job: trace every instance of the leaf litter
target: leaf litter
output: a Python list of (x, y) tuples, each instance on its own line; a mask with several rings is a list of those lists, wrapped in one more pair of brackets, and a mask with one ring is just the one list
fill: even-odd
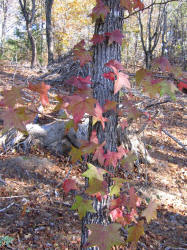
[[(32, 148), (31, 152), (26, 156), (16, 152), (0, 156), (0, 236), (4, 237), (8, 236), (14, 239), (10, 244), (11, 249), (25, 249), (29, 248), (44, 249), (80, 249), (81, 225), (77, 212), (70, 210), (74, 200), (74, 189), (66, 195), (60, 185), (69, 171), (70, 165), (67, 158), (63, 157), (59, 158), (51, 155), (46, 151), (37, 148)], [(186, 203), (187, 197), (185, 186), (187, 177), (186, 172), (187, 161), (186, 156), (186, 151), (182, 148), (174, 141), (160, 130), (160, 126), (156, 121), (144, 131), (143, 137), (146, 147), (155, 162), (149, 166), (145, 163), (140, 165), (138, 171), (134, 170), (133, 174), (129, 176), (140, 197), (145, 200), (143, 201), (143, 211), (150, 200), (156, 200), (158, 206), (157, 215), (157, 219), (153, 220), (144, 230), (144, 234), (141, 239), (137, 249), (186, 249), (187, 236), (187, 208)], [(187, 96), (180, 93), (178, 93), (176, 102), (171, 102), (163, 104), (159, 106), (160, 113), (157, 118), (170, 133), (181, 141), (186, 145), (186, 128), (185, 111)], [(0, 71), (1, 79), (0, 86), (1, 90), (5, 87), (9, 90), (13, 82), (14, 68), (8, 67), (0, 65)], [(74, 164), (68, 178), (75, 180), (80, 190), (84, 188), (84, 180), (81, 174), (83, 172), (78, 164)], [(25, 84), (27, 78), (32, 72), (28, 69), (20, 68), (15, 76), (15, 82), (21, 84)], [(117, 249), (126, 249), (124, 246)]]

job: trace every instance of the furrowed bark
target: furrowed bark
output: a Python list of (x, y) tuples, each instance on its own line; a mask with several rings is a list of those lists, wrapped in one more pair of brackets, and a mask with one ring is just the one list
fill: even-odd
[[(102, 76), (104, 72), (108, 72), (111, 70), (105, 66), (106, 63), (114, 59), (120, 61), (121, 59), (121, 47), (118, 43), (114, 42), (110, 45), (109, 45), (107, 40), (102, 43), (94, 46), (93, 65), (93, 73), (92, 80), (94, 84), (93, 87), (94, 98), (96, 98), (101, 106), (105, 105), (106, 100), (112, 100), (118, 101), (118, 94), (114, 95), (114, 85), (112, 81), (106, 79)], [(120, 0), (106, 0), (105, 3), (110, 9), (110, 12), (105, 19), (103, 23), (101, 19), (96, 20), (95, 30), (95, 34), (103, 34), (107, 32), (111, 32), (117, 29), (122, 32), (123, 24), (123, 19), (122, 19), (124, 11), (120, 6)], [(118, 146), (117, 137), (117, 115), (113, 110), (108, 112), (103, 115), (109, 119), (105, 124), (105, 128), (104, 131), (100, 123), (97, 123), (94, 129), (96, 129), (99, 143), (106, 141), (105, 150), (116, 151)], [(82, 230), (81, 249), (85, 249), (88, 237), (88, 231), (85, 224), (104, 224), (106, 225), (110, 223), (110, 220), (107, 215), (105, 211), (109, 204), (110, 198), (104, 199), (103, 197), (102, 202), (98, 202), (95, 198), (93, 206), (97, 213), (89, 213), (83, 218), (82, 225)], [(89, 247), (88, 250), (94, 249), (98, 249), (98, 247)], [(95, 163), (98, 167), (102, 167)], [(86, 181), (86, 185), (88, 185), (87, 180)], [(112, 172), (112, 166), (111, 169)]]

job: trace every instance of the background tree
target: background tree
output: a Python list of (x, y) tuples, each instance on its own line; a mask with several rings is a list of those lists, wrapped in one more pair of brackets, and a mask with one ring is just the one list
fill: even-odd
[(2, 20), (1, 35), (1, 47), (0, 56), (2, 56), (4, 52), (5, 35), (6, 31), (6, 27), (7, 19), (8, 9), (9, 1), (7, 0), (1, 0), (0, 2), (0, 6), (2, 15), (1, 16)]
[(37, 53), (36, 42), (33, 35), (33, 30), (34, 20), (36, 9), (35, 0), (32, 0), (31, 3), (31, 7), (29, 2), (26, 0), (19, 0), (19, 2), (21, 9), (23, 15), (26, 23), (26, 27), (28, 35), (28, 37), (31, 47), (32, 55), (31, 64), (31, 68), (35, 67), (37, 62)]
[(186, 3), (182, 1), (182, 2), (177, 3), (173, 3), (167, 6), (167, 11), (164, 16), (165, 23), (164, 28), (162, 35), (162, 47), (164, 51), (163, 53), (168, 56), (170, 61), (178, 65), (182, 66), (185, 71), (187, 68), (187, 63), (186, 59), (187, 55), (187, 31), (186, 33), (187, 27), (187, 7)]
[[(153, 4), (155, 0), (151, 0), (151, 6), (148, 10), (147, 16), (148, 15), (147, 21), (142, 21), (142, 16), (141, 12), (138, 12), (138, 19), (140, 30), (140, 34), (142, 46), (145, 55), (145, 59), (146, 67), (148, 70), (151, 66), (151, 62), (153, 58), (153, 53), (159, 41), (160, 36), (163, 28), (164, 15), (166, 7), (166, 4), (160, 4), (158, 6)], [(147, 23), (146, 31), (145, 29), (142, 22)], [(155, 14), (155, 10), (157, 9), (156, 16)], [(161, 1), (161, 3), (165, 2)]]
[(54, 0), (45, 0), (45, 5), (46, 21), (46, 36), (48, 52), (48, 64), (49, 64), (53, 62), (53, 29), (51, 17), (52, 9), (53, 4)]

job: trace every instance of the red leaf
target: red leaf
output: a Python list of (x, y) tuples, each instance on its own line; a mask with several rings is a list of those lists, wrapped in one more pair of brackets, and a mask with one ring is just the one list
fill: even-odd
[(92, 142), (96, 144), (100, 143), (98, 141), (97, 134), (96, 130), (93, 130), (90, 138), (90, 142)]
[(80, 40), (82, 41), (80, 42), (76, 45), (74, 46), (73, 50), (74, 56), (74, 60), (78, 60), (80, 61), (80, 65), (81, 67), (85, 65), (87, 63), (93, 60), (92, 59), (92, 58), (89, 51), (87, 51), (84, 47), (85, 43), (84, 40)]
[(165, 57), (160, 57), (155, 59), (154, 58), (153, 64), (157, 67), (159, 67), (162, 71), (163, 72), (167, 72), (165, 71), (170, 72), (172, 71), (172, 67), (167, 58)]
[(119, 208), (123, 205), (123, 201), (120, 196), (119, 198), (115, 199), (112, 200), (110, 206), (110, 210), (117, 209), (115, 208)]
[(121, 119), (119, 125), (120, 123), (120, 125), (123, 130), (127, 127), (128, 127), (128, 124), (127, 119), (123, 118), (122, 117), (122, 121)]
[(28, 88), (32, 91), (38, 92), (40, 95), (40, 99), (43, 106), (44, 104), (44, 106), (48, 104), (49, 104), (48, 95), (48, 91), (50, 88), (50, 86), (45, 84), (43, 81), (42, 83), (35, 85), (31, 83), (30, 82)]
[(117, 103), (115, 101), (111, 101), (107, 100), (103, 107), (104, 112), (108, 112), (106, 111), (111, 110), (117, 111), (116, 110)]
[(97, 148), (93, 157), (93, 162), (94, 160), (98, 160), (98, 161), (102, 167), (104, 164), (105, 159), (104, 155), (104, 151), (103, 147), (105, 143), (104, 141), (104, 143), (97, 147)]
[(91, 38), (91, 43), (92, 41), (94, 45), (98, 44), (103, 42), (106, 38), (104, 35), (94, 34), (92, 40)]
[(135, 192), (134, 187), (131, 187), (129, 191), (129, 198), (130, 196), (129, 206), (135, 210), (136, 212), (136, 207), (139, 206), (140, 206), (141, 201), (139, 197), (137, 196)]
[(119, 229), (122, 226), (116, 223), (113, 223), (108, 225), (95, 224), (91, 224), (87, 225), (88, 229), (91, 230), (91, 234), (88, 235), (88, 241), (86, 245), (84, 246), (85, 248), (94, 246), (98, 246), (100, 250), (107, 250), (112, 249), (113, 245), (122, 245), (123, 243), (123, 241), (121, 237)]
[(117, 222), (124, 226), (128, 225), (132, 223), (132, 221), (136, 223), (137, 223), (136, 218), (135, 220), (135, 216), (137, 216), (137, 214), (134, 210), (133, 208), (131, 211), (131, 212), (126, 214), (122, 217), (118, 217), (116, 220), (116, 222)]
[(122, 64), (116, 60), (110, 60), (109, 62), (104, 65), (113, 69), (112, 67), (116, 68), (117, 70), (124, 71), (124, 68)]
[(85, 77), (87, 78), (83, 78), (80, 76), (76, 77), (73, 77), (71, 78), (67, 81), (65, 82), (68, 84), (70, 84), (78, 88), (78, 89), (82, 89), (83, 90), (87, 89), (88, 86), (92, 84), (91, 79), (91, 77), (89, 76)]
[(133, 10), (137, 9), (137, 8), (141, 10), (144, 8), (144, 4), (140, 1), (142, 0), (120, 0), (120, 4), (122, 8), (123, 7), (129, 11), (130, 14), (132, 11)]
[(20, 87), (12, 87), (12, 89), (11, 90), (7, 90), (3, 91), (3, 94), (4, 98), (1, 103), (0, 106), (4, 106), (11, 107), (13, 108), (16, 103), (22, 101), (21, 96), (21, 90), (24, 88), (19, 86)]
[(115, 79), (115, 74), (113, 72), (109, 72), (107, 73), (103, 73), (103, 77), (104, 77), (110, 80), (114, 81)]
[(139, 8), (140, 10), (144, 9), (144, 4), (140, 1), (142, 0), (133, 0), (134, 2), (133, 10), (134, 9), (135, 9)]
[(31, 112), (31, 113), (24, 107), (20, 107), (16, 109), (10, 108), (2, 112), (0, 116), (3, 119), (4, 123), (4, 127), (8, 128), (6, 129), (14, 127), (22, 131), (26, 131), (26, 129), (25, 124), (33, 120), (35, 115), (35, 114)]
[(123, 213), (121, 209), (119, 208), (117, 208), (113, 210), (110, 212), (110, 215), (112, 219), (112, 221), (116, 221), (118, 218), (123, 217)]
[(116, 82), (115, 80), (114, 89), (114, 94), (115, 94), (123, 87), (131, 89), (129, 88), (131, 88), (129, 80), (128, 81), (129, 76), (122, 72), (116, 72), (117, 78)]
[(114, 42), (115, 42), (121, 45), (122, 44), (122, 40), (124, 36), (121, 32), (120, 30), (114, 30), (114, 31), (106, 33), (104, 34), (109, 37), (109, 45), (113, 43)]
[(103, 165), (107, 166), (111, 166), (111, 165), (115, 168), (117, 166), (118, 160), (119, 160), (128, 152), (122, 147), (124, 146), (120, 146), (119, 148), (118, 146), (118, 152), (116, 152), (106, 151), (108, 152), (104, 155), (105, 159), (105, 164)]
[(132, 100), (130, 100), (125, 96), (124, 95), (124, 100), (123, 102), (125, 113), (127, 113), (129, 119), (136, 119), (141, 116), (141, 112), (135, 107), (131, 101)]
[(76, 184), (75, 180), (71, 179), (66, 179), (63, 184), (63, 188), (66, 194), (71, 190), (78, 190), (77, 184)]
[(87, 113), (91, 115), (93, 115), (95, 114), (95, 110), (94, 106), (96, 102), (96, 100), (92, 98), (89, 98), (85, 99), (80, 96), (76, 95), (73, 95), (68, 97), (69, 101), (69, 106), (67, 108), (68, 113), (71, 113), (73, 116), (75, 124), (79, 123), (83, 117), (85, 113)]
[(93, 125), (98, 121), (100, 121), (102, 125), (102, 126), (104, 130), (105, 124), (105, 123), (108, 119), (104, 117), (103, 116), (103, 110), (101, 106), (100, 106), (98, 102), (96, 104), (95, 111), (93, 117)]
[(110, 61), (106, 64), (104, 65), (110, 67), (112, 70), (113, 68), (114, 73), (117, 77), (116, 81), (115, 79), (114, 90), (114, 94), (116, 94), (122, 87), (131, 88), (130, 83), (128, 79), (128, 75), (127, 75), (124, 73), (119, 71), (124, 70), (124, 68), (121, 63), (115, 60), (112, 60)]
[[(178, 83), (178, 87), (180, 91), (183, 91), (183, 89), (187, 89), (187, 83), (181, 81)], [(182, 79), (187, 82), (187, 78)]]
[(122, 8), (123, 7), (131, 13), (133, 8), (133, 4), (132, 4), (131, 0), (120, 0), (120, 4)]
[(101, 0), (97, 0), (97, 3), (95, 7), (94, 7), (90, 16), (92, 17), (92, 22), (94, 22), (98, 19), (101, 18), (103, 22), (107, 15), (110, 11), (109, 7), (104, 4)]

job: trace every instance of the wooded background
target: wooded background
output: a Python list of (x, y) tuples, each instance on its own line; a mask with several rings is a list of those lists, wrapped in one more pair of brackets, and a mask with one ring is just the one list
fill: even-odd
[[(24, 0), (0, 0), (0, 12), (1, 16), (0, 23), (1, 34), (0, 47), (0, 58), (10, 60), (14, 63), (18, 61), (23, 62), (30, 60), (32, 68), (37, 65), (42, 66), (52, 62), (65, 54), (72, 49), (75, 44), (83, 38), (86, 42), (87, 47), (91, 46), (90, 40), (93, 34), (94, 29), (94, 25), (89, 15), (95, 4), (95, 0), (68, 0), (64, 1), (58, 0), (34, 0), (30, 1)], [(135, 70), (145, 64), (148, 69), (152, 59), (161, 55), (167, 56), (170, 62), (181, 66), (185, 71), (187, 66), (187, 2), (182, 0), (174, 1), (173, 0), (163, 1), (148, 0), (144, 1), (145, 7), (144, 11), (132, 13), (129, 15), (128, 11), (125, 12), (123, 32), (124, 36), (122, 47), (122, 60), (127, 69)]]

